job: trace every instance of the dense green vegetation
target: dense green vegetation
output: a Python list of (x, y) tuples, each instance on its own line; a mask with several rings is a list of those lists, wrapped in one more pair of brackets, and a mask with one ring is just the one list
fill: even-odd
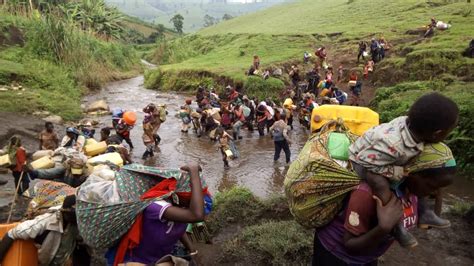
[(82, 93), (89, 89), (95, 89), (99, 88), (108, 81), (128, 77), (136, 74), (140, 70), (138, 56), (132, 48), (122, 43), (121, 39), (126, 29), (121, 26), (121, 16), (117, 11), (111, 10), (103, 5), (103, 1), (95, 0), (66, 3), (59, 5), (34, 5), (32, 11), (28, 5), (15, 4), (3, 6), (0, 15), (0, 59), (2, 63), (0, 70), (0, 85), (21, 85), (25, 90), (20, 92), (11, 90), (2, 93), (0, 99), (0, 110), (31, 113), (40, 110), (45, 110), (61, 116), (67, 120), (77, 119), (81, 116), (80, 101)]

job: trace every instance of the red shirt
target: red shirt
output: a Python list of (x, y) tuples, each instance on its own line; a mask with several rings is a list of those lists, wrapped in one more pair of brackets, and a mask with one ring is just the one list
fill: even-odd
[[(389, 235), (369, 254), (359, 255), (352, 255), (346, 248), (344, 242), (344, 234), (347, 231), (356, 236), (362, 235), (368, 232), (378, 224), (377, 218), (376, 203), (372, 196), (373, 195), (369, 186), (365, 183), (361, 183), (351, 194), (348, 202), (345, 208), (334, 220), (324, 227), (317, 230), (319, 239), (326, 249), (334, 255), (349, 264), (364, 264), (372, 262), (385, 253), (393, 242), (393, 238)], [(405, 208), (403, 217), (400, 219), (406, 229), (417, 225), (417, 197), (413, 195), (405, 195), (405, 200), (411, 203), (409, 207)]]
[(16, 164), (12, 171), (17, 172), (21, 172), (26, 161), (26, 150), (22, 147), (21, 147), (17, 149), (16, 156)]

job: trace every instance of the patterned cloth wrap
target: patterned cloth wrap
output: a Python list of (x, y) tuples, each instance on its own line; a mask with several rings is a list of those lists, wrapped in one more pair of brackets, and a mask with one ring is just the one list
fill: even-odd
[(342, 207), (344, 197), (359, 184), (360, 178), (353, 172), (341, 166), (330, 157), (327, 148), (328, 139), (331, 132), (335, 132), (346, 133), (351, 142), (354, 142), (357, 136), (349, 132), (342, 121), (330, 121), (322, 127), (321, 131), (310, 138), (303, 148), (295, 161), (291, 164), (284, 181), (285, 192), (289, 202), (290, 210), (297, 222), (306, 227), (311, 228), (319, 227), (323, 226), (332, 220)]
[[(178, 169), (165, 169), (145, 166), (137, 164), (130, 164), (120, 169), (116, 174), (116, 178), (118, 193), (120, 197), (120, 203), (107, 204), (103, 204), (92, 202), (87, 202), (77, 199), (76, 209), (79, 231), (85, 242), (90, 246), (94, 248), (107, 248), (116, 244), (124, 234), (128, 231), (135, 221), (136, 216), (142, 212), (146, 207), (154, 201), (170, 198), (177, 204), (179, 199), (175, 193), (180, 192), (189, 192), (191, 191), (189, 174)], [(169, 193), (161, 197), (144, 200), (139, 199), (142, 195), (161, 181), (161, 180), (175, 178), (177, 181), (176, 190)], [(202, 188), (207, 187), (201, 175)]]
[(409, 173), (413, 173), (418, 172), (425, 169), (439, 168), (456, 167), (456, 162), (451, 150), (446, 144), (440, 142), (440, 143), (425, 144), (424, 149), (420, 155), (411, 160), (405, 168)]
[(35, 216), (41, 214), (41, 210), (46, 210), (51, 207), (55, 206), (62, 205), (65, 197), (76, 193), (76, 189), (64, 183), (45, 180), (39, 180), (34, 183), (23, 195), (32, 199), (29, 205), (27, 212), (28, 216)]
[[(308, 228), (316, 228), (324, 226), (332, 220), (342, 207), (345, 196), (359, 184), (360, 180), (356, 173), (341, 166), (331, 159), (326, 148), (328, 139), (330, 133), (335, 131), (340, 132), (345, 132), (352, 143), (358, 137), (348, 131), (341, 121), (331, 121), (323, 127), (321, 131), (317, 134), (312, 136), (305, 145), (297, 158), (291, 165), (286, 176), (284, 183), (286, 195), (288, 199), (291, 212), (299, 223)], [(413, 173), (426, 169), (444, 167), (455, 167), (456, 163), (449, 147), (443, 143), (437, 143), (435, 144), (426, 144), (422, 153), (409, 162), (406, 167), (409, 173)]]

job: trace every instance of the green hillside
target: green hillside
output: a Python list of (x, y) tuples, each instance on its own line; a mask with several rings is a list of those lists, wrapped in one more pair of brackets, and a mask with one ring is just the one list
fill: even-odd
[[(304, 51), (314, 52), (317, 47), (324, 45), (328, 48), (328, 63), (335, 67), (343, 65), (347, 73), (352, 70), (362, 73), (364, 65), (356, 63), (358, 41), (384, 36), (392, 46), (385, 59), (376, 65), (374, 72), (364, 84), (364, 100), (367, 105), (376, 97), (371, 106), (381, 113), (384, 122), (396, 114), (403, 114), (417, 95), (432, 90), (440, 91), (457, 99), (465, 115), (473, 113), (472, 103), (474, 72), (474, 59), (461, 56), (474, 36), (472, 5), (466, 1), (423, 1), (411, 0), (395, 1), (373, 0), (302, 0), (294, 3), (270, 8), (253, 14), (242, 16), (172, 41), (161, 42), (155, 50), (147, 55), (148, 59), (160, 65), (159, 69), (146, 74), (146, 87), (167, 90), (194, 90), (200, 83), (222, 88), (229, 83), (243, 89), (245, 93), (262, 97), (272, 96), (277, 99), (289, 81), (287, 74), (292, 63), (301, 64)], [(455, 140), (451, 139), (459, 154), (466, 156), (464, 162), (474, 162), (474, 149), (464, 152), (461, 148), (472, 147), (474, 131), (473, 123), (466, 117), (462, 117), (458, 134)], [(264, 69), (283, 68), (283, 78), (264, 81), (258, 78), (247, 78), (244, 73), (249, 67), (255, 54), (259, 55)], [(437, 30), (432, 38), (422, 38), (423, 28), (433, 16), (452, 25), (451, 29), (444, 31)], [(345, 84), (340, 84), (341, 89), (347, 89)], [(310, 64), (302, 70), (309, 70)]]
[(289, 0), (267, 0), (263, 2), (259, 2), (243, 4), (239, 3), (222, 3), (207, 1), (171, 0), (136, 0), (132, 1), (116, 0), (105, 0), (110, 5), (116, 7), (123, 12), (127, 14), (155, 24), (162, 24), (168, 27), (173, 27), (172, 23), (170, 23), (170, 19), (177, 13), (181, 14), (184, 18), (184, 32), (195, 32), (204, 27), (204, 16), (208, 15), (220, 20), (226, 14), (230, 15), (234, 17), (264, 9)]
[[(294, 59), (300, 59), (305, 50), (313, 51), (318, 45), (332, 46), (336, 49), (330, 49), (330, 57), (337, 53), (352, 54), (356, 53), (358, 40), (366, 40), (383, 35), (391, 42), (405, 42), (409, 40), (417, 40), (416, 36), (404, 34), (407, 30), (416, 29), (428, 23), (432, 15), (444, 21), (450, 21), (454, 25), (449, 31), (437, 33), (435, 37), (429, 40), (409, 44), (412, 50), (435, 49), (455, 49), (460, 51), (466, 47), (470, 39), (474, 34), (474, 29), (471, 25), (472, 17), (468, 12), (472, 7), (463, 1), (447, 4), (421, 3), (415, 0), (394, 1), (372, 0), (359, 0), (355, 1), (339, 0), (329, 1), (315, 0), (306, 0), (295, 3), (276, 7), (230, 20), (181, 39), (163, 44), (148, 58), (163, 65), (163, 70), (202, 69), (243, 79), (243, 74), (250, 64), (252, 54), (259, 54), (265, 66)], [(326, 34), (340, 33), (333, 39)], [(394, 46), (396, 50), (402, 46)]]

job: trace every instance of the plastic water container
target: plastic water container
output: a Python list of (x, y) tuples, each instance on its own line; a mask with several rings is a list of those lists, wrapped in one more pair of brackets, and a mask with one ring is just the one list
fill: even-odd
[(328, 151), (331, 158), (344, 161), (348, 161), (349, 159), (349, 147), (351, 143), (348, 137), (344, 133), (332, 132), (329, 136), (327, 146)]
[(89, 139), (86, 139), (85, 146), (90, 145), (96, 144), (98, 143), (95, 139), (91, 138), (87, 138)]
[[(0, 263), (3, 266), (38, 266), (38, 258), (37, 249), (35, 246), (33, 241), (16, 240), (10, 248), (3, 260)], [(0, 224), (0, 236), (1, 238), (11, 229), (15, 227), (18, 224), (16, 223), (11, 224)]]
[(39, 159), (47, 156), (52, 157), (54, 155), (54, 151), (50, 150), (38, 150), (40, 151), (36, 151), (32, 156), (32, 160), (35, 161)]
[(122, 167), (124, 163), (122, 158), (120, 154), (116, 152), (112, 153), (108, 153), (104, 154), (91, 158), (87, 161), (87, 164), (91, 165), (103, 163), (107, 162), (107, 161), (116, 165), (120, 167)]
[(31, 163), (31, 167), (36, 170), (43, 169), (49, 169), (54, 167), (55, 165), (55, 163), (50, 156), (46, 156), (34, 161)]
[(9, 155), (7, 154), (0, 156), (0, 166), (9, 166), (11, 165), (11, 161)]
[(103, 141), (103, 142), (87, 144), (88, 145), (84, 146), (84, 151), (87, 156), (96, 156), (96, 155), (104, 153), (107, 149), (107, 145), (105, 141)]
[(373, 127), (379, 124), (379, 114), (372, 110), (366, 107), (362, 107), (339, 105), (324, 105), (313, 109), (312, 113), (311, 126), (311, 131), (316, 132), (321, 129), (323, 125), (332, 120), (336, 120), (340, 118), (344, 121), (345, 125), (349, 128), (352, 133), (361, 136), (364, 132)]
[(231, 150), (230, 149), (226, 149), (228, 150), (225, 150), (225, 153), (228, 158), (232, 158), (233, 156), (233, 154)]

